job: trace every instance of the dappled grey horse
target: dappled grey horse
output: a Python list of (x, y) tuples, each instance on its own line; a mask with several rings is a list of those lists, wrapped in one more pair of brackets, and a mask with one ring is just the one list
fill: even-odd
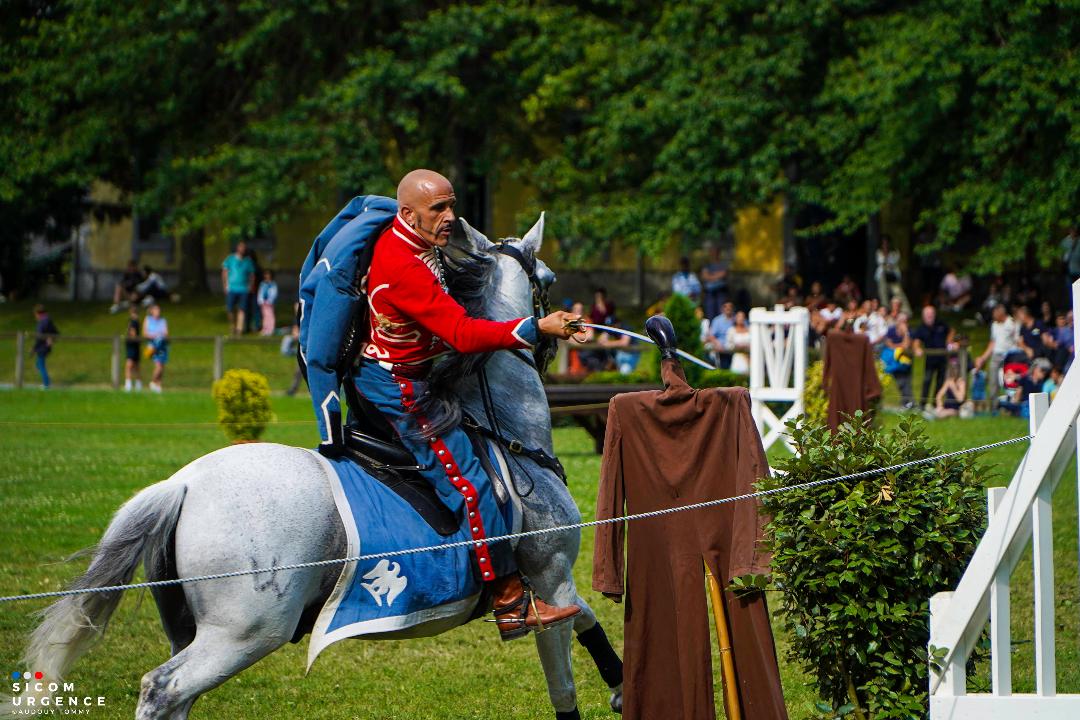
[[(346, 554), (346, 538), (327, 476), (329, 465), (313, 451), (271, 443), (232, 445), (195, 460), (168, 479), (143, 490), (119, 509), (94, 552), (88, 571), (74, 582), (74, 588), (101, 587), (129, 583), (140, 560), (150, 581), (341, 558)], [(288, 642), (321, 607), (337, 581), (342, 566), (336, 565), (243, 576), (154, 589), (153, 593), (173, 651), (170, 660), (143, 675), (137, 720), (184, 720), (196, 699)], [(578, 593), (571, 572), (580, 547), (578, 530), (522, 539), (515, 550), (519, 564), (543, 598), (557, 605), (578, 604), (584, 611), (574, 622), (536, 634), (536, 642), (557, 718), (578, 717), (570, 649), (573, 630), (582, 640), (604, 636), (591, 609)], [(494, 245), (463, 222), (464, 238), (456, 237), (447, 249), (447, 262), (472, 259), (487, 275), (479, 297), (484, 317), (501, 320), (534, 314), (534, 291), (527, 265), (541, 293), (555, 276), (536, 256), (543, 235), (543, 216), (524, 238), (508, 241), (512, 252), (497, 252)], [(120, 592), (67, 596), (50, 606), (30, 639), (25, 664), (53, 679), (62, 677), (100, 635), (120, 599)], [(495, 420), (524, 444), (553, 454), (550, 415), (540, 374), (527, 368), (528, 353), (506, 351), (492, 354), (483, 366)], [(533, 486), (522, 494), (523, 531), (579, 522), (581, 516), (563, 481), (555, 474), (520, 455), (517, 479)], [(456, 390), (466, 411), (474, 418), (485, 418), (485, 408), (476, 375), (459, 380)], [(459, 615), (382, 637), (433, 636), (468, 621), (474, 610), (466, 607)], [(605, 672), (609, 685), (617, 685), (609, 666)], [(611, 702), (621, 706), (620, 683)]]

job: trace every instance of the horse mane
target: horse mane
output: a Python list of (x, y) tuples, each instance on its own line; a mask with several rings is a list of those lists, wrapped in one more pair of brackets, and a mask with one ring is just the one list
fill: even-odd
[[(492, 353), (460, 353), (452, 351), (437, 360), (427, 378), (428, 390), (416, 403), (415, 408), (427, 418), (426, 438), (436, 436), (459, 424), (462, 418), (461, 401), (456, 389), (460, 380), (480, 370)], [(462, 306), (470, 317), (485, 317), (486, 303), (485, 291), (489, 286), (498, 261), (493, 254), (463, 250), (452, 257), (443, 252), (444, 279), (449, 293)], [(533, 349), (533, 358), (542, 374), (555, 355), (557, 348), (557, 340), (543, 335)]]

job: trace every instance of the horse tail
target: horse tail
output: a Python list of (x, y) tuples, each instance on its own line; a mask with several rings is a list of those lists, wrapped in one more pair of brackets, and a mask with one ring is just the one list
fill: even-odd
[[(143, 489), (117, 511), (98, 545), (75, 554), (93, 556), (87, 571), (70, 585), (70, 589), (84, 589), (129, 584), (141, 559), (154, 560), (166, 557), (172, 550), (173, 533), (183, 505), (187, 484), (174, 478)], [(24, 658), (26, 668), (43, 672), (47, 681), (61, 680), (71, 667), (103, 634), (109, 619), (120, 602), (122, 590), (65, 596), (41, 612), (42, 620), (31, 636)]]

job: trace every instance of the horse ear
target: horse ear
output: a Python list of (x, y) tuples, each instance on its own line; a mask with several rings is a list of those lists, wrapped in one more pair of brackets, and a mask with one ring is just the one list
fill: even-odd
[(463, 218), (459, 216), (460, 225), (468, 245), (476, 252), (486, 252), (494, 246), (485, 235), (474, 228)]
[(542, 244), (545, 221), (545, 213), (541, 212), (540, 216), (536, 222), (522, 239), (522, 245), (534, 254), (539, 252)]

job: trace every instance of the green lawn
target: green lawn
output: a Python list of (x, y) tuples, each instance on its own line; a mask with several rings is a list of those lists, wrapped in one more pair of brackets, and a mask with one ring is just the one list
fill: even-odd
[[(108, 302), (57, 302), (46, 305), (61, 335), (47, 361), (53, 384), (58, 387), (89, 386), (108, 387), (111, 381), (111, 340), (81, 341), (77, 337), (109, 338), (125, 333), (128, 319), (126, 310), (114, 315), (108, 312)], [(163, 384), (165, 388), (208, 389), (213, 381), (213, 343), (209, 336), (228, 336), (227, 319), (222, 298), (201, 297), (162, 305), (172, 341)], [(294, 356), (282, 356), (280, 352), (281, 335), (266, 338), (251, 334), (239, 340), (225, 339), (223, 368), (240, 367), (255, 369), (267, 376), (274, 390), (284, 390), (290, 385), (296, 368)], [(0, 386), (14, 382), (15, 341), (11, 335), (17, 331), (32, 332), (34, 328), (33, 301), (0, 304)], [(28, 340), (25, 379), (28, 386), (41, 385), (29, 351), (32, 340)], [(278, 328), (291, 326), (291, 303), (278, 302)], [(152, 364), (143, 358), (142, 369), (144, 383), (149, 380)]]
[[(67, 554), (96, 542), (115, 508), (136, 490), (168, 476), (189, 461), (226, 443), (213, 421), (214, 409), (208, 393), (177, 392), (156, 396), (64, 389), (49, 391), (0, 391), (0, 542), (7, 550), (0, 564), (0, 595), (57, 589), (81, 569), (85, 561), (65, 562)], [(531, 718), (551, 716), (542, 676), (531, 641), (499, 644), (490, 625), (475, 623), (437, 638), (410, 642), (340, 643), (324, 652), (308, 677), (304, 676), (306, 644), (289, 645), (198, 702), (193, 718), (248, 718), (294, 714), (315, 718)], [(168, 650), (152, 601), (125, 598), (101, 644), (73, 670), (72, 681), (108, 699), (109, 710), (97, 717), (131, 718), (142, 674), (167, 658)], [(1059, 611), (1058, 658), (1060, 692), (1080, 691), (1077, 600), (1076, 481), (1067, 479), (1055, 497)], [(556, 429), (556, 449), (567, 468), (572, 490), (586, 519), (593, 517), (599, 458), (590, 452), (591, 440), (580, 429)], [(1015, 690), (1031, 690), (1031, 561), (1023, 561), (1014, 579)], [(1025, 433), (1025, 423), (1013, 419), (933, 422), (929, 430), (946, 451)], [(272, 400), (278, 423), (268, 428), (266, 440), (309, 446), (316, 440), (307, 399), (276, 397)], [(0, 670), (16, 670), (23, 640), (43, 602), (0, 605)], [(585, 598), (595, 607), (615, 644), (621, 648), (621, 609), (589, 590), (593, 533), (586, 531), (575, 575)], [(581, 712), (585, 718), (607, 718), (606, 691), (585, 653), (574, 643)], [(814, 696), (800, 670), (784, 660), (787, 644), (777, 624), (777, 642), (785, 691), (793, 719), (812, 717)], [(1007, 482), (1023, 448), (1011, 445), (986, 457), (998, 474), (987, 478), (988, 485)]]

